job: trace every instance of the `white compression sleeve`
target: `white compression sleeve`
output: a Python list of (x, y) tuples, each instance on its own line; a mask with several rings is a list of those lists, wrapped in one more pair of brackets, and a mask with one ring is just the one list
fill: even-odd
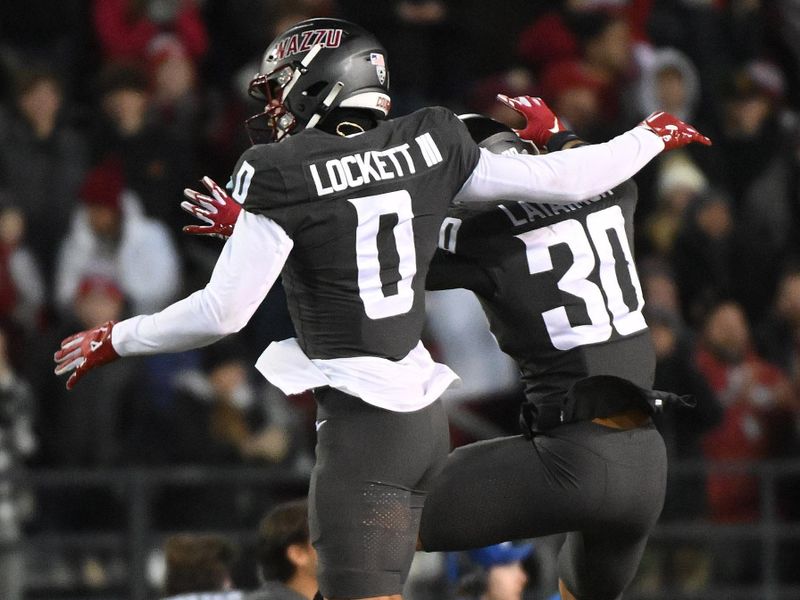
[(537, 156), (520, 154), (511, 156), (497, 155), (483, 149), (477, 166), (455, 198), (453, 203), (462, 204), (492, 201), (521, 201), (566, 204), (587, 199), (609, 190), (631, 177), (664, 149), (664, 145), (660, 138), (644, 128), (637, 127), (605, 143), (581, 146), (566, 152), (558, 152)]
[(280, 273), (293, 244), (282, 228), (269, 218), (242, 210), (238, 219), (233, 234), (225, 244), (208, 283), (204, 288), (152, 315), (141, 315), (120, 322), (113, 328), (112, 341), (114, 348), (120, 356), (177, 352), (207, 345), (241, 329), (250, 319), (269, 291)]

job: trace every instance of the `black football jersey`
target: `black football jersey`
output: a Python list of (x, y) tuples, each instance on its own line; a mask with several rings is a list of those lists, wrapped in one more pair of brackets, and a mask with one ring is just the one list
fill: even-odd
[(436, 245), (440, 226), (451, 201), (476, 166), (480, 152), (455, 114), (444, 108), (426, 108), (404, 117), (380, 123), (376, 128), (348, 139), (311, 128), (277, 144), (253, 146), (242, 155), (234, 171), (232, 197), (243, 203), (246, 210), (272, 218), (295, 243), (281, 274), (289, 309), (301, 348), (311, 358), (370, 356), (399, 360), (418, 344), (424, 322), (424, 282)]
[(519, 363), (528, 400), (545, 403), (563, 396), (575, 381), (594, 375), (614, 375), (651, 389), (656, 360), (648, 329), (642, 314), (643, 298), (632, 255), (633, 217), (637, 200), (636, 183), (629, 181), (595, 199), (565, 206), (511, 202), (485, 212), (453, 210), (443, 223), (437, 252), (428, 275), (427, 289), (467, 288), (475, 291), (489, 319), (490, 327), (501, 348)]

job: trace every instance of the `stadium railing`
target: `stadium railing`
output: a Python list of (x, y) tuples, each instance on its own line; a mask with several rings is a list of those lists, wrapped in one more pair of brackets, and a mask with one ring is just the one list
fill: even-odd
[[(90, 598), (141, 600), (154, 598), (154, 591), (147, 575), (148, 561), (167, 535), (178, 531), (156, 526), (154, 501), (165, 488), (186, 490), (189, 497), (198, 489), (220, 487), (227, 490), (258, 489), (259, 512), (267, 511), (271, 503), (302, 494), (307, 489), (308, 475), (270, 467), (239, 467), (233, 468), (181, 467), (152, 469), (136, 468), (99, 470), (28, 470), (0, 475), (0, 485), (10, 480), (14, 487), (32, 491), (34, 496), (81, 492), (86, 493), (86, 502), (91, 504), (92, 490), (112, 490), (123, 506), (125, 516), (123, 527), (93, 531), (49, 530), (41, 528), (28, 532), (21, 544), (26, 554), (106, 552), (123, 554), (126, 564), (123, 588), (104, 593), (100, 590)], [(650, 546), (668, 547), (672, 544), (692, 543), (713, 548), (715, 543), (757, 542), (761, 549), (750, 559), (758, 563), (759, 580), (747, 585), (728, 585), (714, 581), (695, 591), (634, 586), (625, 596), (626, 600), (693, 600), (704, 598), (722, 598), (733, 600), (784, 600), (800, 598), (800, 583), (783, 582), (779, 567), (779, 554), (785, 544), (793, 544), (800, 551), (800, 521), (786, 522), (779, 509), (779, 485), (787, 481), (800, 481), (800, 459), (748, 463), (710, 464), (702, 461), (673, 463), (670, 467), (670, 481), (701, 476), (711, 471), (749, 474), (758, 476), (761, 508), (759, 521), (739, 524), (719, 524), (705, 520), (660, 522), (650, 539)], [(54, 592), (38, 585), (29, 568), (25, 599), (34, 600), (55, 597)], [(241, 543), (253, 543), (256, 521), (250, 528), (241, 527), (225, 530), (206, 528), (229, 536)], [(57, 597), (63, 600), (87, 598), (86, 594), (71, 596), (69, 590), (62, 590)], [(203, 499), (201, 491), (195, 500), (202, 506)], [(800, 582), (800, 572), (792, 579)]]

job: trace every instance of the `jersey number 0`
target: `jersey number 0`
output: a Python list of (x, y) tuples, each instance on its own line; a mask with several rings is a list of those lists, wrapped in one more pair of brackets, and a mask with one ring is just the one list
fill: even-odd
[[(412, 220), (413, 216), (411, 196), (405, 189), (387, 193), (351, 199), (347, 199), (356, 209), (358, 220), (356, 232), (356, 252), (359, 294), (363, 302), (366, 314), (371, 319), (379, 319), (407, 313), (413, 306), (414, 294), (412, 283), (416, 270), (416, 258)], [(397, 257), (390, 262), (397, 264), (387, 264), (389, 256), (381, 256), (379, 238), (387, 222), (392, 223), (391, 235), (386, 237), (394, 240), (394, 247), (383, 253), (387, 255), (396, 253)], [(399, 279), (388, 281), (381, 277), (382, 272), (394, 272), (395, 265), (399, 274)]]

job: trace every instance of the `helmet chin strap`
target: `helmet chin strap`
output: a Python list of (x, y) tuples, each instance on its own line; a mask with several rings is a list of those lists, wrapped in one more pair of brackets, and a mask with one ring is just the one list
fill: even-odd
[(364, 127), (357, 123), (350, 121), (342, 121), (336, 125), (335, 130), (336, 134), (342, 137), (348, 137), (362, 133), (366, 132), (365, 131)]

